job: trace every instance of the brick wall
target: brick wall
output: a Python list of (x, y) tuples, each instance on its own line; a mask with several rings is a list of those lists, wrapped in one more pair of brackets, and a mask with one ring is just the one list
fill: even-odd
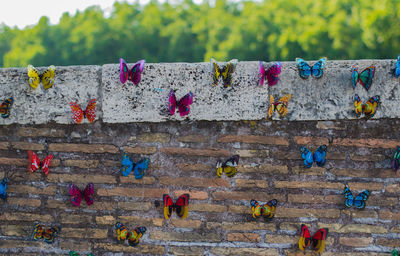
[[(30, 126), (14, 125), (0, 127), (0, 176), (9, 175), (8, 200), (1, 203), (0, 228), (0, 253), (7, 255), (30, 255), (67, 254), (71, 250), (98, 255), (111, 255), (115, 253), (140, 255), (304, 255), (298, 249), (298, 231), (302, 223), (307, 223), (312, 233), (320, 227), (329, 227), (329, 235), (325, 255), (388, 255), (393, 248), (400, 249), (400, 209), (399, 205), (400, 185), (400, 172), (396, 175), (390, 168), (394, 149), (400, 142), (400, 119), (383, 119), (374, 121), (349, 121), (267, 122), (263, 121), (239, 122), (179, 122), (127, 124), (62, 125), (58, 124)], [(163, 218), (162, 193), (169, 193), (174, 199), (182, 193), (190, 193), (190, 212), (188, 219), (182, 220), (175, 215), (169, 221)], [(148, 230), (137, 248), (116, 244), (114, 224), (117, 220), (132, 228), (143, 224)], [(328, 144), (328, 161), (324, 168), (303, 169), (298, 148), (305, 144), (314, 149), (322, 144)], [(146, 155), (151, 158), (150, 168), (142, 180), (135, 180), (133, 175), (122, 177), (120, 160), (123, 152), (127, 152), (135, 161)], [(275, 219), (268, 223), (263, 220), (251, 221), (249, 200), (253, 198), (263, 202), (275, 198), (279, 200)], [(51, 225), (61, 223), (63, 228), (56, 242), (50, 245), (30, 240), (34, 220)], [(68, 186), (71, 181), (83, 189), (88, 182), (95, 182), (95, 203), (88, 207), (83, 200), (80, 207), (73, 207), (69, 201)], [(343, 183), (348, 183), (352, 192), (368, 189), (372, 192), (365, 210), (344, 209)], [(233, 178), (216, 178), (214, 165), (218, 157), (226, 158), (233, 154), (241, 155), (239, 173)], [(33, 174), (27, 172), (27, 150), (36, 151), (41, 159), (50, 152), (55, 156), (47, 178), (40, 170)], [(156, 199), (162, 204), (156, 208)]]

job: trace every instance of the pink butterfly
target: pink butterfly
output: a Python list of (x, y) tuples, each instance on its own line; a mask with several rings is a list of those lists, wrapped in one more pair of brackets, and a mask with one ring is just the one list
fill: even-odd
[(282, 66), (280, 62), (278, 62), (273, 65), (266, 70), (264, 68), (263, 63), (261, 60), (259, 65), (260, 69), (260, 82), (261, 86), (263, 86), (265, 78), (266, 78), (269, 86), (273, 86), (276, 85), (279, 79), (279, 76), (278, 76), (281, 72), (281, 68)]
[(175, 114), (176, 107), (178, 107), (178, 111), (181, 117), (188, 115), (190, 111), (190, 106), (193, 102), (193, 98), (194, 96), (191, 91), (183, 97), (178, 101), (177, 100), (175, 94), (173, 90), (171, 90), (169, 94), (169, 106), (170, 114), (173, 115)]
[(129, 78), (135, 85), (139, 84), (139, 83), (141, 79), (141, 72), (142, 74), (144, 68), (145, 60), (141, 60), (135, 63), (130, 71), (127, 65), (127, 64), (124, 59), (120, 58), (120, 80), (124, 85)]

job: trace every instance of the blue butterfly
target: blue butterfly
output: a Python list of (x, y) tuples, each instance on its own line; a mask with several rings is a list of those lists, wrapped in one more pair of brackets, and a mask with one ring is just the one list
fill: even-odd
[(314, 154), (308, 149), (305, 147), (301, 147), (300, 150), (301, 156), (304, 161), (304, 167), (306, 168), (310, 168), (312, 167), (314, 161), (320, 167), (324, 166), (326, 159), (327, 146), (326, 145), (322, 145), (316, 150)]
[(133, 162), (126, 153), (124, 153), (121, 162), (124, 167), (120, 170), (123, 176), (128, 176), (131, 172), (133, 168), (134, 174), (136, 179), (141, 179), (144, 175), (145, 170), (147, 170), (150, 162), (150, 158), (144, 158), (139, 161), (136, 163)]
[(348, 207), (354, 206), (355, 208), (360, 209), (364, 209), (366, 205), (365, 201), (367, 200), (370, 194), (371, 193), (367, 190), (365, 190), (359, 194), (354, 198), (354, 197), (350, 190), (348, 186), (346, 185), (344, 190), (345, 202), (345, 206)]
[(394, 70), (394, 75), (397, 79), (400, 75), (400, 55), (398, 55), (396, 64), (396, 68)]
[(7, 191), (6, 193), (8, 179), (6, 177), (4, 178), (3, 179), (0, 184), (0, 198), (5, 199), (6, 199), (7, 195)]
[(312, 75), (316, 78), (321, 78), (323, 74), (323, 71), (324, 65), (327, 59), (325, 56), (324, 58), (322, 58), (318, 61), (317, 61), (311, 68), (309, 64), (302, 59), (300, 58), (296, 58), (296, 61), (298, 65), (299, 69), (299, 73), (301, 78), (306, 79), (311, 75)]

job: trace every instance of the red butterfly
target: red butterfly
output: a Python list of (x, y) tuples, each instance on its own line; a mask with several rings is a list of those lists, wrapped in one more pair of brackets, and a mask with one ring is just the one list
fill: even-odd
[(190, 106), (193, 102), (193, 97), (194, 97), (192, 92), (190, 92), (183, 97), (179, 100), (177, 100), (175, 94), (173, 90), (171, 90), (169, 94), (169, 110), (171, 115), (174, 115), (175, 113), (176, 107), (178, 107), (178, 111), (180, 115), (181, 116), (185, 116), (189, 114), (190, 110)]
[(171, 198), (168, 194), (164, 194), (163, 196), (164, 208), (164, 215), (165, 219), (169, 219), (171, 216), (173, 211), (175, 210), (178, 216), (182, 218), (186, 218), (188, 215), (189, 194), (184, 194), (179, 197), (176, 202), (174, 204)]
[(28, 171), (32, 173), (41, 168), (46, 176), (47, 176), (49, 172), (49, 168), (53, 155), (49, 155), (41, 162), (37, 155), (31, 151), (28, 151), (29, 160)]
[(73, 114), (73, 118), (76, 123), (79, 124), (81, 123), (84, 117), (87, 118), (90, 123), (93, 123), (95, 120), (96, 116), (95, 111), (96, 103), (96, 99), (91, 99), (93, 100), (90, 100), (84, 112), (82, 109), (78, 104), (74, 102), (70, 102), (70, 106)]

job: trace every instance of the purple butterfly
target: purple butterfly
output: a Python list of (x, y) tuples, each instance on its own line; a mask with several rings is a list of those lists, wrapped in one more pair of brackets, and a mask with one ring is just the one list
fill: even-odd
[(261, 60), (259, 65), (260, 69), (260, 83), (262, 87), (264, 83), (264, 81), (266, 78), (269, 86), (272, 86), (276, 85), (279, 79), (279, 76), (278, 76), (281, 72), (281, 68), (282, 66), (280, 62), (278, 62), (273, 65), (266, 70), (265, 71), (263, 63)]
[(171, 90), (169, 94), (169, 110), (171, 115), (174, 115), (175, 113), (176, 107), (178, 107), (178, 111), (181, 117), (188, 115), (190, 111), (190, 106), (193, 102), (193, 98), (194, 96), (192, 92), (190, 92), (183, 97), (179, 100), (177, 101), (175, 94), (173, 90)]
[(124, 59), (120, 58), (120, 80), (124, 85), (129, 78), (135, 85), (139, 84), (139, 83), (141, 79), (141, 72), (142, 74), (144, 68), (145, 60), (141, 60), (135, 63), (131, 70), (130, 71), (127, 65), (127, 64)]

